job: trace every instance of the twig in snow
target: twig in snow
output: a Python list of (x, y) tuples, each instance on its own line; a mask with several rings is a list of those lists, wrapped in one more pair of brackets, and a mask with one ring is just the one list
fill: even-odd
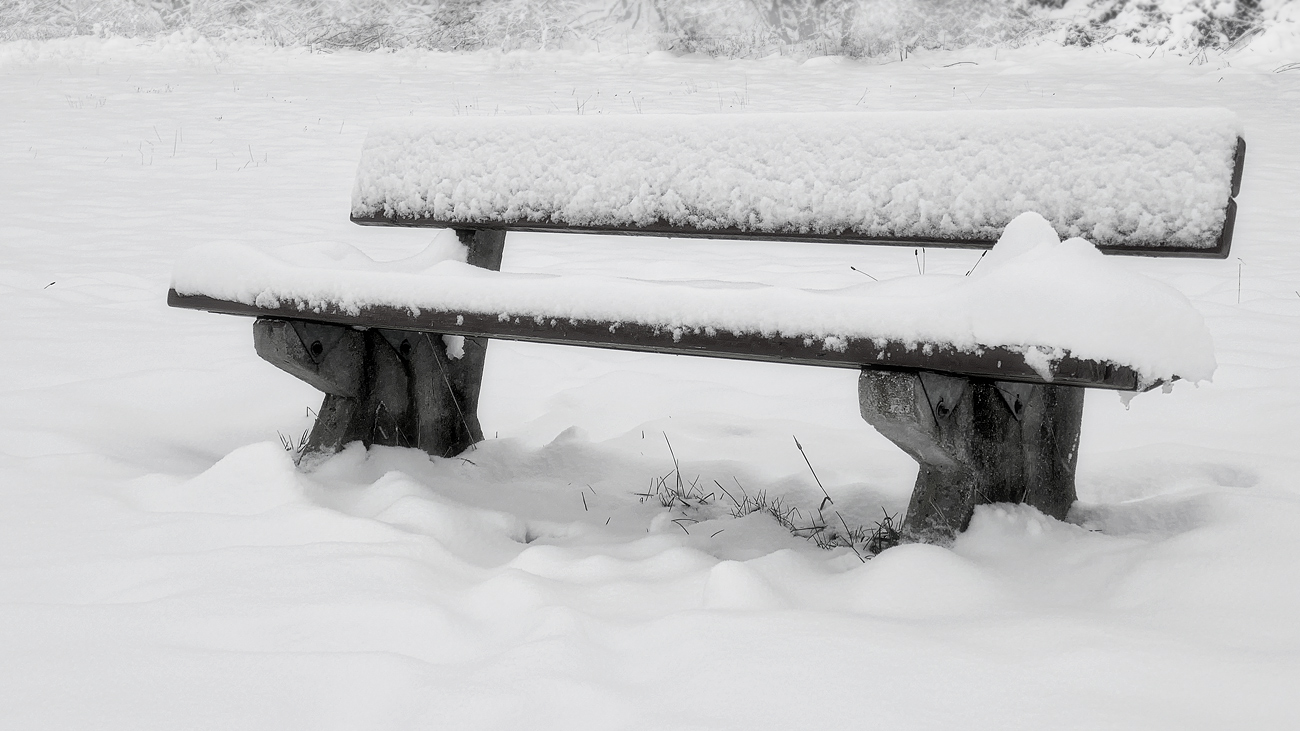
[[(733, 504), (739, 506), (739, 502), (726, 489), (726, 488), (721, 485), (721, 483), (714, 479), (715, 484), (726, 494), (728, 498), (732, 500)], [(738, 480), (737, 483), (739, 485)]]
[(850, 528), (837, 510), (835, 513), (845, 530), (845, 536), (848, 540), (848, 546), (863, 564), (867, 559), (858, 552), (854, 539), (856, 533)]
[(827, 503), (833, 504), (833, 501), (817, 476), (802, 446), (796, 436), (792, 435), (795, 443), (811, 472), (817, 484), (822, 491), (825, 497), (819, 508), (819, 511), (824, 508)]

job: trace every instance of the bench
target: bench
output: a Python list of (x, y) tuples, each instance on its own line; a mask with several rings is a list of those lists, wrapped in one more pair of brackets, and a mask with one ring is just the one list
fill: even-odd
[[(464, 261), (446, 261), (409, 274), (396, 264), (299, 267), (297, 259), (230, 244), (203, 247), (179, 262), (167, 300), (171, 306), (253, 317), (257, 354), (327, 394), (302, 455), (307, 464), (352, 442), (418, 448), (438, 457), (454, 456), (483, 438), (476, 411), (489, 338), (860, 369), (858, 400), (863, 417), (921, 465), (902, 529), (913, 540), (944, 540), (965, 528), (977, 503), (1024, 502), (1061, 519), (1075, 499), (1074, 475), (1085, 388), (1144, 391), (1181, 377), (1202, 380), (1214, 369), (1208, 334), (1186, 300), (1096, 254), (1226, 258), (1231, 242), (1245, 149), (1234, 115), (1215, 109), (1126, 109), (940, 113), (877, 113), (476, 118), (389, 122), (372, 127), (359, 167), (350, 218), (360, 225), (450, 228), (464, 247)], [(769, 287), (704, 290), (686, 284), (500, 274), (506, 234), (512, 231), (991, 249), (968, 278), (863, 285), (850, 291), (817, 292)]]

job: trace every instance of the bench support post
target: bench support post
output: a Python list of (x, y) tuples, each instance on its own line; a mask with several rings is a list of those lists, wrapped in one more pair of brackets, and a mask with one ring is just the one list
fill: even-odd
[(976, 505), (997, 502), (1027, 503), (1061, 520), (1076, 499), (1074, 478), (1084, 393), (1079, 387), (1000, 382), (932, 373), (871, 368), (862, 370), (859, 382), (860, 409), (865, 420), (919, 462), (920, 469), (902, 528), (904, 539), (944, 543), (966, 528)]
[[(304, 321), (259, 318), (254, 325), (255, 351), (265, 359), (326, 393), (314, 426), (298, 458), (301, 465), (335, 453), (354, 440), (369, 445), (417, 447), (434, 456), (451, 457), (483, 439), (477, 408), (488, 339), (476, 337), (450, 338), (434, 333), (380, 329), (358, 330), (349, 327)], [(458, 237), (467, 247), (467, 263), (499, 271), (506, 232), (457, 230)]]

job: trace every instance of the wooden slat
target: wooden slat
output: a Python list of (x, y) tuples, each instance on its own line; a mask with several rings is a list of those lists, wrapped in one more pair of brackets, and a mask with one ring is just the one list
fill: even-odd
[(1244, 171), (1244, 164), (1246, 149), (1246, 141), (1239, 136), (1237, 140), (1237, 146), (1234, 155), (1233, 176), (1231, 186), (1230, 197), (1234, 198), (1238, 196), (1240, 192), (1240, 188)]
[[(814, 243), (826, 243), (962, 249), (990, 249), (997, 241), (981, 239), (903, 238), (867, 237), (855, 235), (811, 234), (795, 232), (774, 232), (732, 229), (700, 229), (661, 224), (653, 224), (639, 227), (583, 226), (530, 221), (498, 222), (449, 221), (429, 218), (385, 216), (354, 216), (350, 220), (358, 225), (429, 228), (450, 228), (466, 230), (495, 230), (527, 232), (636, 236)], [(1106, 254), (1157, 257), (1224, 259), (1228, 257), (1236, 208), (1234, 202), (1229, 199), (1224, 228), (1215, 247), (1205, 248), (1169, 246), (1149, 247), (1102, 245), (1097, 248)]]
[[(689, 330), (673, 330), (638, 324), (591, 320), (536, 319), (531, 317), (503, 317), (494, 313), (421, 310), (418, 314), (397, 307), (373, 306), (352, 314), (333, 306), (310, 310), (286, 303), (270, 309), (198, 295), (182, 295), (171, 289), (168, 295), (169, 306), (234, 315), (294, 319), (362, 327), (487, 337), (508, 340), (573, 345), (635, 351), (848, 368), (879, 366), (925, 370), (1009, 381), (1040, 383), (1045, 381), (1026, 363), (1023, 355), (1006, 348), (989, 348), (977, 353), (961, 352), (949, 346), (936, 344), (911, 349), (898, 341), (879, 346), (869, 339), (848, 339), (843, 350), (826, 350), (820, 341), (807, 342), (797, 337), (769, 337), (723, 331), (709, 333)], [(1066, 356), (1055, 364), (1053, 384), (1136, 391), (1140, 384), (1136, 372), (1130, 367)]]

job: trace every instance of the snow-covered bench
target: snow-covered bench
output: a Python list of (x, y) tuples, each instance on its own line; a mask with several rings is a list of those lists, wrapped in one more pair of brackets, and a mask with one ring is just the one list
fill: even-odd
[[(1098, 253), (1223, 258), (1229, 251), (1244, 152), (1238, 122), (1226, 110), (1127, 109), (988, 112), (469, 118), (391, 122), (373, 127), (364, 149), (353, 197), (352, 221), (366, 225), (425, 226), (455, 230), (464, 259), (428, 252), (409, 260), (379, 263), (346, 246), (262, 251), (230, 243), (200, 248), (178, 263), (168, 301), (174, 306), (256, 317), (254, 342), (259, 355), (327, 393), (304, 455), (331, 454), (350, 442), (418, 447), (438, 457), (455, 455), (482, 438), (476, 411), (487, 337), (861, 369), (859, 400), (864, 418), (920, 462), (921, 469), (904, 524), (913, 537), (945, 536), (964, 528), (977, 502), (1026, 502), (1061, 518), (1074, 500), (1074, 468), (1085, 387), (1139, 391), (1178, 378), (1202, 381), (1215, 369), (1204, 321), (1181, 295)], [(909, 277), (833, 290), (501, 273), (499, 269), (507, 231), (545, 231), (994, 249), (970, 276)]]

